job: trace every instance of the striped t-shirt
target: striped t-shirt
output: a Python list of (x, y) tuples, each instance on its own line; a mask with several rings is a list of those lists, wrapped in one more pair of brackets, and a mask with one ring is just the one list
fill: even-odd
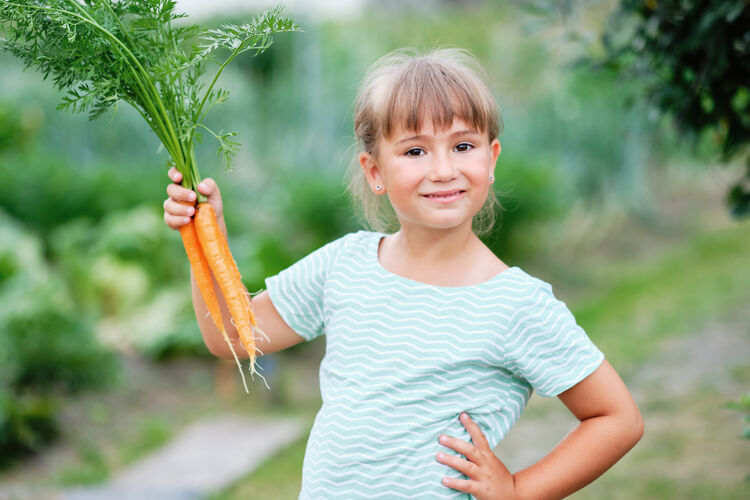
[(311, 430), (304, 459), (300, 499), (414, 499), (471, 498), (466, 494), (441, 484), (444, 476), (467, 479), (465, 475), (435, 460), (436, 452), (459, 454), (437, 442), (440, 433), (472, 442), (458, 415), (465, 410), (479, 426), (493, 449), (521, 415), (533, 389), (545, 396), (556, 396), (592, 373), (603, 362), (603, 355), (578, 325), (566, 305), (554, 297), (551, 285), (513, 266), (484, 282), (472, 286), (444, 287), (417, 282), (389, 272), (378, 261), (378, 245), (384, 233), (360, 231), (332, 241), (265, 282), (272, 302), (285, 322), (307, 341), (326, 334), (326, 351), (319, 370), (322, 404)]

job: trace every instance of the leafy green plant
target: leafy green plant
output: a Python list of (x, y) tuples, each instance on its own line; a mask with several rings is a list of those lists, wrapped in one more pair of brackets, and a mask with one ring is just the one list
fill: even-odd
[(141, 204), (126, 210), (113, 211), (98, 222), (85, 218), (79, 218), (58, 226), (50, 235), (50, 254), (75, 297), (77, 309), (96, 318), (99, 328), (106, 331), (108, 342), (127, 349), (134, 348), (149, 357), (159, 359), (186, 354), (197, 355), (208, 355), (195, 319), (191, 299), (184, 292), (184, 277), (189, 265), (185, 260), (174, 257), (180, 251), (178, 239), (174, 233), (164, 231), (163, 222), (156, 207)]
[[(27, 67), (36, 67), (46, 78), (51, 77), (56, 87), (67, 92), (58, 108), (78, 112), (88, 112), (91, 120), (116, 109), (120, 100), (135, 107), (171, 156), (170, 162), (183, 174), (185, 188), (194, 189), (200, 181), (194, 150), (195, 143), (201, 141), (203, 132), (207, 132), (219, 142), (218, 155), (229, 169), (238, 145), (234, 132), (214, 131), (202, 124), (207, 112), (227, 99), (229, 92), (216, 86), (217, 80), (229, 63), (237, 56), (246, 52), (261, 53), (271, 46), (273, 34), (299, 30), (291, 19), (282, 17), (280, 8), (266, 11), (242, 25), (226, 24), (217, 29), (204, 30), (197, 25), (177, 26), (172, 22), (185, 16), (175, 12), (175, 0), (50, 0), (14, 0), (0, 3), (0, 20), (8, 37), (0, 41), (0, 46), (22, 60)], [(210, 62), (219, 67), (205, 90), (202, 79)], [(216, 59), (216, 51), (224, 48), (231, 53), (224, 59)], [(190, 41), (197, 38), (202, 42), (186, 48)]]
[(733, 215), (737, 217), (750, 215), (750, 112), (750, 17), (750, 4), (744, 0), (703, 0), (696, 2), (677, 0), (621, 0), (602, 38), (606, 54), (604, 60), (605, 65), (628, 77), (643, 81), (646, 86), (644, 94), (661, 112), (672, 117), (680, 132), (692, 140), (708, 131), (721, 149), (722, 160), (744, 159), (747, 171), (728, 191), (727, 202)]
[(96, 341), (90, 317), (73, 310), (69, 291), (54, 269), (50, 268), (43, 257), (41, 242), (0, 211), (0, 355), (0, 467), (10, 466), (20, 457), (37, 451), (59, 434), (55, 418), (61, 395), (101, 386), (113, 381), (117, 370), (116, 358)]
[(85, 387), (94, 387), (104, 385), (112, 371), (107, 368), (114, 363), (111, 353), (106, 352), (92, 337), (93, 330), (89, 324), (75, 317), (72, 313), (59, 310), (53, 306), (42, 303), (38, 309), (10, 317), (5, 324), (7, 338), (7, 347), (14, 355), (16, 367), (12, 382), (13, 386), (22, 389), (31, 389), (50, 392), (61, 389), (67, 392), (73, 392)]

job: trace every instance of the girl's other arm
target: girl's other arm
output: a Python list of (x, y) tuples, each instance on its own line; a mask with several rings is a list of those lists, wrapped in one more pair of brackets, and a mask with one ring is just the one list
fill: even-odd
[(641, 439), (644, 429), (642, 418), (637, 406), (625, 385), (611, 365), (605, 360), (597, 370), (573, 387), (557, 396), (580, 421), (579, 425), (571, 432), (548, 454), (537, 463), (514, 474), (516, 499), (557, 499), (565, 497), (589, 484), (611, 467)]
[[(256, 345), (265, 355), (288, 348), (305, 340), (285, 323), (271, 302), (267, 290), (251, 299), (255, 316), (260, 327), (268, 338), (267, 341), (262, 335), (256, 334)], [(175, 182), (167, 187), (169, 197), (164, 204), (165, 213), (164, 220), (170, 228), (177, 230), (188, 222), (193, 213), (191, 204), (195, 201), (194, 193), (180, 185), (181, 175), (174, 167), (169, 172), (169, 177)], [(213, 355), (227, 359), (233, 359), (233, 355), (210, 316), (191, 269), (192, 299), (197, 320), (206, 346)], [(242, 345), (237, 332), (230, 319), (231, 314), (215, 279), (212, 280), (220, 307), (225, 329), (239, 358), (247, 358), (248, 354)], [(207, 177), (198, 188), (200, 192), (208, 197), (208, 202), (213, 205), (222, 233), (227, 237), (226, 225), (224, 220), (220, 192), (215, 182)]]

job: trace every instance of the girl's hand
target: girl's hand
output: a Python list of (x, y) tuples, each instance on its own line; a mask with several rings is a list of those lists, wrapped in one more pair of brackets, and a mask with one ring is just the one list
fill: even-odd
[[(173, 166), (169, 171), (168, 174), (173, 183), (167, 186), (167, 191), (168, 197), (164, 203), (164, 219), (166, 224), (172, 229), (177, 230), (181, 227), (189, 223), (190, 219), (195, 213), (196, 193), (183, 187), (180, 183), (182, 180), (182, 174)], [(216, 214), (217, 220), (221, 219), (223, 212), (223, 206), (219, 189), (215, 182), (210, 178), (204, 178), (198, 186), (198, 191), (202, 194), (207, 196), (209, 202), (213, 207)]]
[(468, 476), (472, 480), (465, 480), (443, 477), (443, 485), (472, 495), (479, 500), (511, 500), (515, 498), (515, 486), (513, 476), (499, 459), (495, 456), (479, 426), (472, 421), (466, 412), (462, 412), (460, 418), (470, 435), (474, 444), (468, 443), (462, 440), (443, 435), (439, 439), (440, 443), (464, 455), (468, 460), (448, 454), (438, 453), (437, 460)]

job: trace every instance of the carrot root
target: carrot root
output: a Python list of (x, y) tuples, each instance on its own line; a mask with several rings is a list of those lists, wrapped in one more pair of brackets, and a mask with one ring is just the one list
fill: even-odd
[(242, 369), (239, 359), (225, 330), (222, 328), (222, 332), (224, 339), (229, 347), (232, 354), (236, 363), (238, 370), (240, 373), (244, 388), (245, 392), (249, 395), (249, 390), (247, 385), (246, 378)]
[(187, 255), (199, 289), (208, 309), (207, 315), (210, 315), (215, 325), (219, 329), (235, 360), (242, 379), (243, 385), (246, 393), (249, 393), (249, 391), (244, 373), (234, 348), (224, 327), (223, 321), (213, 283), (210, 267), (200, 244), (193, 219), (189, 223), (179, 229)]
[(197, 207), (195, 218), (195, 225), (198, 239), (208, 262), (211, 271), (225, 299), (232, 317), (232, 323), (237, 330), (240, 339), (250, 358), (251, 374), (258, 373), (256, 369), (256, 353), (254, 333), (257, 328), (257, 322), (253, 311), (252, 304), (243, 285), (238, 267), (232, 256), (226, 239), (220, 229), (212, 206), (207, 203), (200, 203)]

